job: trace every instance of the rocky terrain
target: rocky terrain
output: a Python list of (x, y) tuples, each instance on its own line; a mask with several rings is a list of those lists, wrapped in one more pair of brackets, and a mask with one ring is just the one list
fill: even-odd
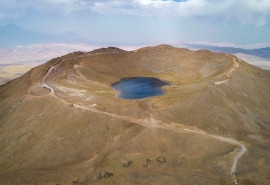
[[(244, 184), (270, 184), (270, 78), (270, 73), (250, 65), (234, 56), (222, 53), (216, 53), (205, 50), (192, 51), (164, 45), (153, 47), (147, 47), (132, 51), (126, 51), (113, 47), (100, 49), (89, 52), (76, 52), (53, 59), (42, 65), (34, 68), (24, 75), (0, 87), (0, 174), (1, 184), (158, 184)], [(171, 84), (163, 87), (165, 95), (137, 100), (120, 99), (110, 85), (124, 78), (137, 76), (154, 77)]]

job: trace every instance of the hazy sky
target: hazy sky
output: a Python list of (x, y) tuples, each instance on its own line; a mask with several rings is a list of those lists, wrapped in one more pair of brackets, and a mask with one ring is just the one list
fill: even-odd
[(270, 0), (98, 0), (0, 0), (0, 26), (10, 23), (14, 23), (24, 28), (41, 32), (61, 34), (66, 33), (74, 33), (91, 40), (107, 41), (114, 43), (136, 44), (145, 43), (153, 44), (160, 43), (166, 43), (171, 44), (175, 43), (200, 41), (242, 44), (263, 43), (270, 43)]

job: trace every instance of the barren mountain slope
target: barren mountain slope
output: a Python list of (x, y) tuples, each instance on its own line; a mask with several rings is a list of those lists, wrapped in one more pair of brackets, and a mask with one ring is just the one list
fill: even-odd
[[(192, 51), (164, 45), (153, 47), (147, 47), (131, 52), (124, 51), (116, 48), (104, 48), (87, 53), (78, 52), (59, 57), (33, 69), (21, 77), (0, 87), (0, 178), (2, 184), (195, 184), (232, 184), (234, 179), (240, 184), (270, 184), (270, 178), (270, 81), (270, 73), (252, 66), (233, 56), (220, 53), (214, 53), (206, 50)], [(169, 86), (164, 86), (165, 95), (137, 100), (119, 99), (110, 85), (123, 78), (136, 76), (155, 77), (169, 83)]]

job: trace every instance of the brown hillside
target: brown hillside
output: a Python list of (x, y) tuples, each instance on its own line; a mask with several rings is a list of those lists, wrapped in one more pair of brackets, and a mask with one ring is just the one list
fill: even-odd
[[(193, 51), (162, 45), (154, 47), (148, 47), (129, 52), (113, 47), (100, 49), (89, 52), (75, 52), (52, 60), (33, 69), (24, 75), (0, 87), (0, 178), (2, 184), (151, 184), (233, 184), (234, 179), (240, 184), (270, 184), (270, 73), (252, 66), (233, 56), (221, 53), (215, 53), (205, 50)], [(166, 95), (136, 100), (120, 99), (111, 85), (123, 78), (139, 76), (159, 78), (171, 85), (162, 87)], [(238, 158), (235, 175), (231, 175), (233, 163), (245, 146), (247, 150)]]

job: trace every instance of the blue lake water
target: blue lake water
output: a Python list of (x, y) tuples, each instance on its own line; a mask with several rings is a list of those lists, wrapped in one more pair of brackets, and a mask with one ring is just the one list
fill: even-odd
[(150, 77), (136, 77), (132, 78), (124, 78), (120, 80), (120, 81), (113, 84), (112, 85), (113, 88), (119, 92), (118, 98), (119, 97), (125, 99), (140, 99), (149, 97), (154, 96), (163, 95), (164, 93), (161, 87), (169, 84), (156, 78)]

